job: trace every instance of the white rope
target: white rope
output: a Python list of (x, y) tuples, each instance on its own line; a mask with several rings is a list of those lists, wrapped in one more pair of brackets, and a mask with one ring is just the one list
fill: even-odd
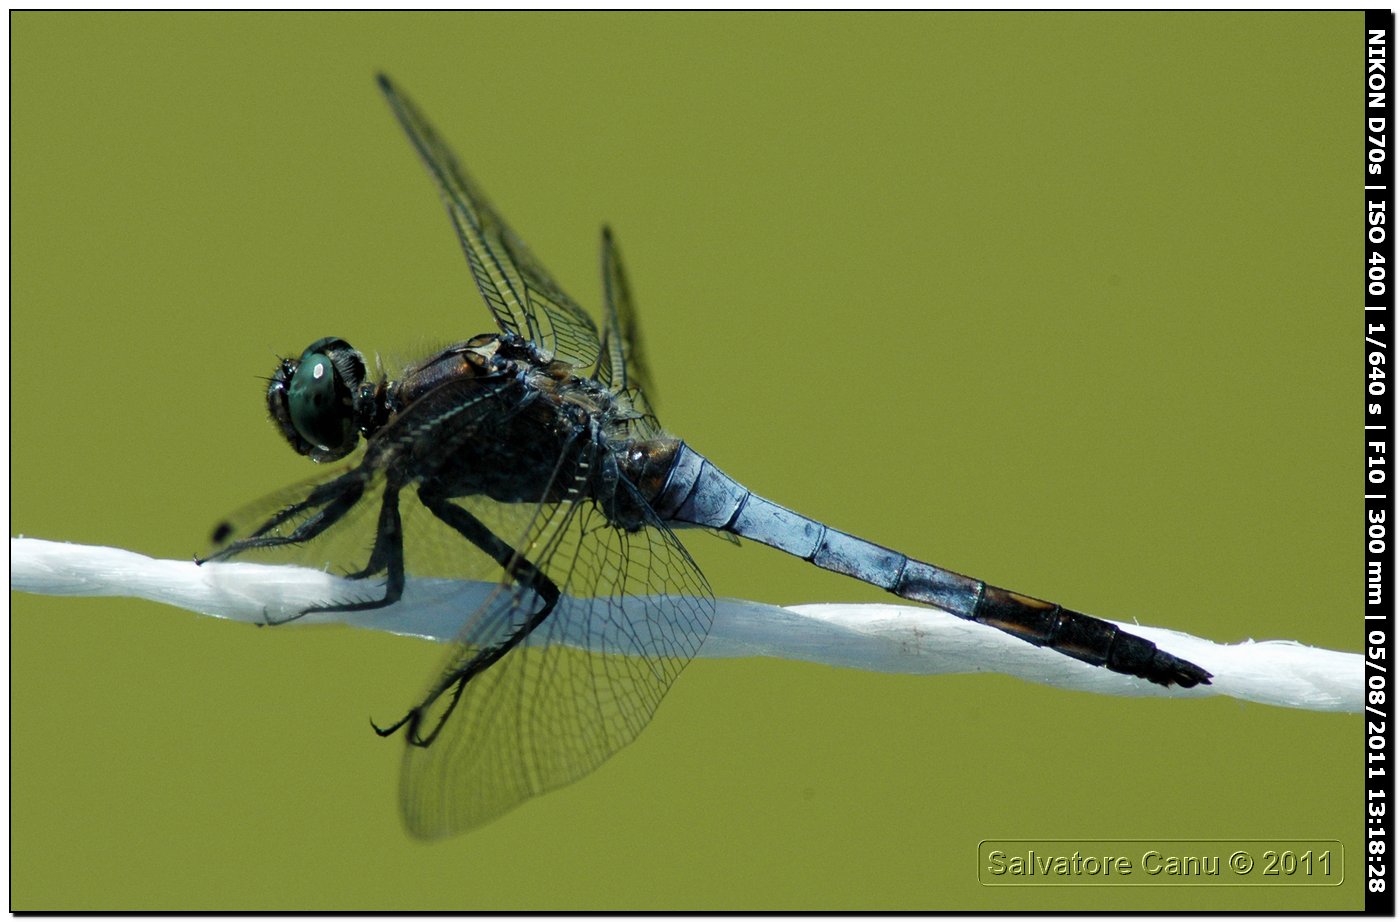
[[(1227, 646), (1179, 632), (1135, 624), (1119, 625), (1214, 673), (1213, 684), (1192, 689), (1166, 689), (1082, 663), (930, 607), (876, 604), (812, 604), (784, 608), (748, 601), (720, 599), (710, 634), (699, 655), (720, 658), (769, 656), (882, 672), (918, 674), (997, 672), (1052, 686), (1106, 694), (1183, 697), (1222, 695), (1280, 706), (1315, 710), (1360, 712), (1363, 701), (1362, 656), (1314, 648), (1291, 641), (1246, 642)], [(133, 596), (231, 620), (260, 623), (287, 618), (330, 597), (342, 579), (317, 570), (243, 563), (195, 564), (191, 561), (157, 560), (120, 549), (11, 538), (11, 589), (32, 593), (75, 596)], [(464, 617), (492, 586), (443, 580), (411, 580), (400, 603), (365, 613), (307, 614), (298, 624), (335, 622), (440, 641), (453, 639)]]

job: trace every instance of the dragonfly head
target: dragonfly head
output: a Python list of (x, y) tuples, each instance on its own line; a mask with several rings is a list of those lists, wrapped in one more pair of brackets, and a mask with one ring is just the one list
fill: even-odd
[(348, 455), (357, 445), (360, 434), (359, 420), (362, 416), (359, 405), (374, 389), (366, 386), (366, 366), (362, 355), (342, 339), (326, 337), (308, 346), (297, 360), (283, 358), (269, 383), (267, 401), (270, 414), (282, 434), (297, 452), (320, 462), (333, 461)]

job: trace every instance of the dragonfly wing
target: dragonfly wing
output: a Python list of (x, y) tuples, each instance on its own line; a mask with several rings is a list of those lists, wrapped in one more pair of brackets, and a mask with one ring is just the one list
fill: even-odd
[(594, 377), (609, 386), (637, 415), (640, 423), (632, 428), (634, 437), (647, 437), (659, 434), (660, 429), (648, 398), (655, 393), (642, 346), (638, 321), (620, 252), (609, 228), (604, 227), (602, 234), (601, 259), (605, 306), (605, 318), (601, 349)]
[(602, 350), (600, 354), (598, 379), (619, 389), (635, 387), (649, 394), (653, 391), (651, 378), (642, 346), (639, 324), (620, 252), (610, 229), (605, 226), (602, 232), (601, 258), (605, 300), (605, 325)]
[(381, 74), (377, 80), (390, 106), (436, 184), (465, 253), (475, 281), (501, 330), (518, 334), (576, 367), (593, 366), (599, 354), (598, 333), (590, 317), (563, 291), (498, 214), (458, 162), (454, 154), (409, 99)]
[(477, 672), (472, 670), (541, 610), (541, 593), (510, 578), (469, 618), (452, 657), (418, 709), (417, 739), (411, 728), (401, 780), (401, 807), (406, 825), (416, 836), (431, 838), (463, 831), (491, 820), (528, 798), (562, 786), (588, 773), (640, 734), (676, 676), (699, 648), (709, 630), (714, 602), (702, 574), (670, 529), (652, 517), (640, 530), (616, 528), (595, 502), (583, 497), (533, 508), (492, 503), (477, 497), (453, 502), (496, 535), (507, 534), (529, 514), (514, 546), (561, 595), (543, 620), (524, 638)]

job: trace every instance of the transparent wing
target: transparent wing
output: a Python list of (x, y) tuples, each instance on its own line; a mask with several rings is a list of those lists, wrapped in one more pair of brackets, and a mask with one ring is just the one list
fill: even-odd
[[(582, 498), (533, 509), (517, 548), (561, 594), (544, 620), (523, 640), (479, 672), (472, 669), (547, 604), (536, 591), (512, 580), (472, 615), (448, 664), (418, 709), (418, 739), (411, 734), (402, 772), (401, 805), (406, 825), (415, 835), (430, 838), (462, 831), (489, 821), (528, 798), (562, 786), (590, 772), (640, 733), (678, 673), (698, 650), (709, 629), (714, 604), (707, 583), (672, 531), (653, 518), (635, 532), (615, 527), (594, 502)], [(474, 498), (461, 505), (496, 533), (511, 533), (523, 510)]]
[(392, 109), (437, 186), (462, 245), (475, 281), (502, 330), (516, 333), (578, 368), (593, 366), (599, 354), (598, 334), (592, 320), (555, 282), (493, 208), (458, 163), (455, 156), (413, 104), (382, 74), (377, 80)]
[(655, 393), (642, 346), (638, 321), (620, 253), (609, 228), (604, 227), (602, 234), (601, 259), (605, 301), (605, 321), (597, 367), (593, 376), (622, 397), (622, 401), (636, 413), (636, 422), (630, 426), (632, 437), (646, 438), (659, 434), (660, 430), (649, 398)]
[(653, 383), (642, 346), (639, 324), (620, 252), (609, 228), (603, 227), (601, 252), (606, 314), (597, 378), (615, 389), (636, 388), (650, 395), (654, 394)]

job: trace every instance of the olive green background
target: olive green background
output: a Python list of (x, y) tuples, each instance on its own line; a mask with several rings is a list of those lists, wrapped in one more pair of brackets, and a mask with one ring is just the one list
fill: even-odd
[[(775, 14), (195, 15), (12, 14), (12, 532), (187, 559), (222, 513), (313, 472), (272, 431), (259, 398), (275, 358), (326, 334), (400, 356), (491, 329), (440, 204), (370, 79), (383, 68), (417, 99), (532, 248), (584, 305), (597, 309), (597, 229), (610, 221), (627, 256), (667, 425), (756, 490), (843, 528), (946, 566), (1093, 613), (1229, 640), (1285, 638), (1348, 652), (1360, 649), (1360, 14)], [(11, 596), (12, 909), (555, 908), (1355, 908), (1361, 904), (1361, 719), (1240, 703), (1101, 698), (993, 676), (895, 677), (771, 660), (696, 661), (637, 742), (589, 777), (467, 836), (423, 846), (401, 832), (394, 798), (400, 745), (369, 732), (410, 703), (441, 652), (421, 643), (344, 629), (257, 630), (137, 601)], [(1340, 838), (1350, 879), (1340, 889), (990, 889), (978, 885), (975, 859), (982, 838)], [(883, 600), (886, 596), (765, 550), (689, 538), (718, 594), (778, 602)]]

